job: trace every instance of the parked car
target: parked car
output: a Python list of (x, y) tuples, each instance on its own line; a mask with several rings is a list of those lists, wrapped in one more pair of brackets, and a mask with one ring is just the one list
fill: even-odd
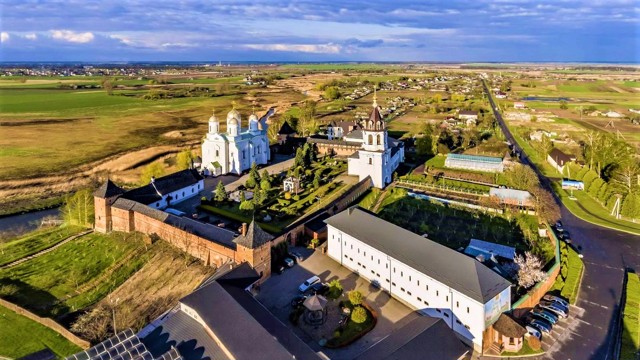
[(540, 319), (533, 319), (529, 320), (528, 325), (533, 327), (538, 330), (542, 333), (549, 333), (552, 329), (552, 325), (545, 321)]
[(530, 325), (526, 325), (526, 327), (525, 327), (529, 335), (538, 338), (540, 341), (542, 336), (542, 335), (540, 330), (537, 328)]
[(569, 302), (564, 299), (560, 297), (549, 294), (547, 294), (543, 296), (543, 300), (548, 301), (554, 302), (558, 303), (562, 305), (566, 308), (568, 309), (569, 307)]
[(551, 312), (558, 316), (563, 318), (567, 318), (568, 316), (568, 310), (561, 305), (543, 301), (539, 303), (539, 307), (543, 309)]
[(298, 253), (293, 251), (292, 251), (288, 253), (288, 256), (294, 260), (294, 261), (298, 263), (303, 261), (304, 259), (304, 257)]
[(318, 276), (314, 276), (308, 279), (298, 287), (298, 290), (302, 293), (306, 292), (309, 288), (315, 284), (320, 282), (320, 278)]
[(295, 264), (294, 260), (290, 258), (286, 257), (283, 261), (286, 267), (287, 266), (289, 268), (293, 267)]
[(563, 228), (561, 221), (557, 221), (555, 225), (555, 227), (556, 231), (561, 232), (563, 232), (564, 229)]
[(330, 287), (326, 284), (318, 282), (310, 287), (306, 292), (307, 293), (314, 294), (323, 295), (327, 293)]
[(534, 317), (538, 317), (543, 319), (549, 322), (553, 325), (555, 325), (558, 321), (558, 317), (550, 311), (539, 308), (534, 308), (531, 312), (531, 313)]
[(291, 301), (291, 307), (295, 308), (301, 305), (307, 298), (307, 296), (305, 295), (296, 295)]

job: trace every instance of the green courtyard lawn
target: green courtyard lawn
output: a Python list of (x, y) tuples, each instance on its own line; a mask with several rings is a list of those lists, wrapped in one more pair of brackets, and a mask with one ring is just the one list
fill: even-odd
[[(554, 255), (554, 249), (550, 241), (537, 236), (537, 219), (533, 216), (521, 214), (512, 216), (510, 220), (497, 214), (444, 205), (440, 203), (418, 199), (408, 196), (406, 189), (394, 188), (389, 190), (380, 207), (379, 212), (380, 217), (397, 225), (418, 234), (428, 234), (429, 238), (450, 248), (457, 249), (467, 246), (471, 238), (493, 242), (514, 247), (520, 250), (531, 250), (546, 262), (551, 260)], [(529, 237), (534, 245), (530, 246), (525, 237)]]
[[(367, 317), (365, 321), (361, 323), (355, 323), (350, 317), (344, 327), (336, 329), (334, 333), (334, 337), (328, 340), (325, 346), (331, 348), (337, 348), (347, 346), (363, 336), (374, 328), (377, 322), (377, 320), (366, 305), (362, 307), (366, 310)], [(345, 301), (344, 305), (352, 310), (355, 308), (349, 301)]]
[(637, 273), (629, 273), (627, 275), (627, 284), (625, 289), (626, 295), (626, 299), (623, 310), (621, 341), (620, 360), (636, 360), (640, 351), (640, 280)]
[(560, 296), (568, 299), (571, 304), (575, 304), (577, 298), (581, 280), (584, 270), (584, 262), (579, 258), (578, 253), (564, 242), (560, 241), (560, 250), (561, 270), (554, 284), (550, 290), (559, 292)]
[(542, 349), (536, 350), (532, 349), (525, 338), (523, 345), (520, 351), (516, 352), (509, 352), (505, 351), (500, 355), (506, 357), (511, 356), (515, 356), (513, 357), (541, 354), (544, 352)]
[(7, 264), (38, 252), (51, 247), (71, 236), (79, 233), (86, 229), (80, 227), (79, 226), (63, 226), (43, 229), (33, 232), (0, 245), (0, 266)]
[[(234, 202), (226, 202), (222, 204), (216, 203), (213, 205), (204, 204), (199, 206), (199, 209), (212, 214), (221, 216), (240, 223), (250, 223), (252, 220), (251, 214), (243, 211), (239, 209), (239, 204)], [(258, 222), (258, 225), (264, 230), (274, 234), (278, 233), (291, 221), (279, 221), (275, 220), (270, 223)]]
[(93, 233), (72, 241), (50, 252), (11, 268), (0, 270), (0, 296), (42, 316), (54, 317), (83, 308), (98, 301), (122, 283), (145, 263), (148, 257), (144, 252), (145, 246), (141, 235), (136, 233), (129, 234), (121, 233), (103, 234)]
[(425, 166), (428, 167), (441, 168), (445, 168), (445, 165), (446, 155), (444, 155), (438, 154), (425, 162)]
[(16, 313), (4, 307), (0, 306), (0, 357), (5, 357), (17, 359), (37, 351), (42, 350), (46, 347), (51, 349), (60, 359), (83, 350), (78, 347), (54, 331), (38, 323)]
[(577, 200), (572, 200), (568, 191), (561, 189), (560, 183), (555, 182), (551, 182), (555, 192), (560, 198), (565, 207), (571, 211), (571, 213), (585, 221), (606, 227), (634, 234), (640, 234), (640, 223), (635, 223), (628, 221), (614, 218), (607, 209), (583, 191), (574, 191), (573, 195)]

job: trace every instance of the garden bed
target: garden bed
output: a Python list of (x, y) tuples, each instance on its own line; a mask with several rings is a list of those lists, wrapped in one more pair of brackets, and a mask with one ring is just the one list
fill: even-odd
[[(340, 327), (334, 331), (334, 337), (328, 340), (325, 346), (329, 348), (338, 348), (346, 346), (354, 342), (362, 337), (374, 328), (377, 322), (377, 318), (375, 313), (367, 304), (363, 303), (361, 305), (365, 310), (367, 314), (367, 318), (364, 322), (359, 324), (354, 322), (350, 319), (347, 321), (346, 325), (341, 328)], [(344, 304), (353, 310), (353, 306), (348, 301)]]

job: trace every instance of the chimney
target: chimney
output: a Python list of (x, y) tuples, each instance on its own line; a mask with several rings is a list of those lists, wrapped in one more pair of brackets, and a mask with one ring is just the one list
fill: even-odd
[(241, 234), (243, 236), (245, 236), (247, 232), (247, 223), (242, 223), (242, 227)]

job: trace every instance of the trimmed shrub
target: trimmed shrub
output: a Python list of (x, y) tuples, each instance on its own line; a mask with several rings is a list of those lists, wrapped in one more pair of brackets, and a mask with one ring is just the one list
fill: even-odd
[(363, 296), (362, 293), (356, 290), (355, 290), (348, 292), (348, 297), (352, 305), (357, 306), (361, 304), (363, 300)]
[(290, 192), (285, 192), (284, 197), (286, 200), (290, 200), (291, 198), (292, 197)]
[(597, 198), (602, 204), (606, 204), (608, 197), (610, 196), (609, 187), (607, 183), (604, 183), (600, 188), (598, 192)]
[(586, 166), (585, 166), (575, 175), (575, 179), (578, 180), (583, 180), (584, 177), (590, 169)]
[(351, 314), (351, 320), (355, 323), (359, 324), (364, 323), (367, 319), (367, 314), (366, 310), (362, 307), (360, 306), (356, 306), (353, 310)]
[(527, 341), (529, 346), (532, 350), (540, 350), (541, 348), (541, 342), (537, 337), (533, 336), (529, 336)]
[(595, 171), (591, 170), (589, 170), (583, 179), (585, 189), (589, 189), (591, 184), (595, 179), (599, 178), (597, 173)]
[(596, 178), (591, 184), (591, 185), (588, 189), (588, 193), (593, 197), (597, 197), (597, 195), (600, 189), (605, 183), (601, 178)]

